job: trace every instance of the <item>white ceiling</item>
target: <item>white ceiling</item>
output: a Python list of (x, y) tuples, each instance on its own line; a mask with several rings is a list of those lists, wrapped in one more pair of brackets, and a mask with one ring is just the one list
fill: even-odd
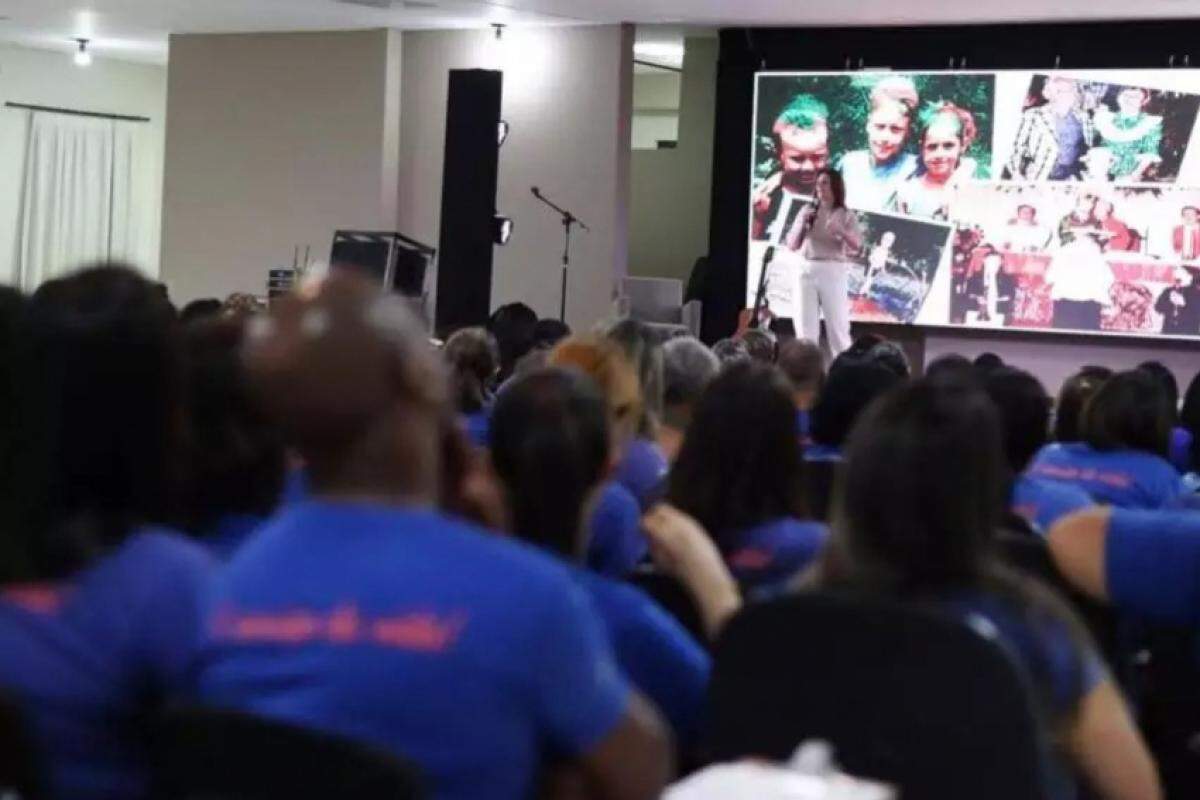
[[(383, 27), (408, 28), (483, 27), (492, 22), (520, 25), (538, 25), (631, 22), (646, 24), (697, 25), (754, 24), (759, 25), (944, 23), (1062, 19), (1118, 19), (1133, 16), (1128, 0), (1008, 0), (1003, 3), (985, 3), (973, 0), (651, 0), (352, 0), (366, 5), (350, 5), (334, 0), (0, 0), (0, 29), (0, 40), (39, 47), (70, 48), (72, 37), (90, 37), (99, 56), (164, 62), (169, 32), (220, 32), (287, 31)], [(1181, 17), (1196, 13), (1196, 0), (1141, 0), (1136, 6), (1136, 17)]]

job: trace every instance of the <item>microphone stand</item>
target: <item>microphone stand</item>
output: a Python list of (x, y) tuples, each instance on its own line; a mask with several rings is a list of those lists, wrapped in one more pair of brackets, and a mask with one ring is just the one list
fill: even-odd
[(565, 241), (562, 263), (561, 297), (560, 304), (560, 321), (565, 322), (565, 318), (568, 274), (570, 263), (570, 247), (572, 227), (578, 225), (583, 231), (590, 231), (589, 227), (568, 210), (562, 208), (544, 196), (538, 187), (531, 187), (531, 192), (535, 198), (561, 215), (561, 220), (564, 227)]

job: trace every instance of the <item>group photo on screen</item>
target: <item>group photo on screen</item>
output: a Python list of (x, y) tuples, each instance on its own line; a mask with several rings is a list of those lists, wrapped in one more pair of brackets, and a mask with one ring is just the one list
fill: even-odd
[(1200, 337), (1200, 261), (1200, 192), (1150, 187), (1101, 188), (1077, 184), (978, 184), (961, 190), (958, 200), (960, 219), (954, 237), (951, 274), (949, 323), (959, 325)]
[(861, 73), (832, 75), (764, 75), (759, 78), (753, 180), (755, 238), (765, 238), (776, 222), (785, 195), (810, 195), (817, 173), (828, 166), (840, 170), (846, 183), (846, 205), (857, 210), (888, 212), (947, 220), (952, 188), (958, 181), (991, 178), (994, 74), (909, 74)]
[(1158, 90), (1140, 86), (1078, 79), (1060, 75), (1033, 75), (1022, 109), (1011, 111), (1020, 115), (1017, 137), (1001, 174), (1006, 179), (1030, 181), (1139, 182), (1173, 183), (1177, 178), (1195, 125), (1200, 95)]
[(750, 261), (748, 294), (752, 295), (768, 245), (783, 255), (769, 269), (771, 292), (781, 315), (792, 315), (789, 271), (803, 269), (806, 213), (813, 203), (815, 181), (823, 170), (836, 169), (845, 181), (845, 205), (856, 212), (864, 235), (860, 250), (847, 254), (850, 313), (855, 321), (1200, 339), (1200, 152), (1193, 146), (1200, 107), (1200, 82), (1179, 70), (1065, 72), (761, 73), (757, 77), (750, 187)]

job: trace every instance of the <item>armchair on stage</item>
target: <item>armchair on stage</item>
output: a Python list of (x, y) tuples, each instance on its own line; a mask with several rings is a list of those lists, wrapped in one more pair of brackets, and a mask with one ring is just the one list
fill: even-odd
[(665, 338), (675, 335), (686, 334), (699, 337), (701, 328), (702, 304), (700, 300), (683, 301), (684, 291), (683, 283), (676, 279), (627, 277), (620, 282), (615, 308), (616, 316), (641, 321), (662, 332)]

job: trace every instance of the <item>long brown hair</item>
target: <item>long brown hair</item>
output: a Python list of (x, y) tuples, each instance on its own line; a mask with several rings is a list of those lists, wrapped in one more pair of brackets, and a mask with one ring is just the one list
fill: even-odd
[(846, 192), (844, 178), (839, 170), (832, 168), (824, 168), (818, 175), (818, 180), (821, 174), (829, 176), (830, 182), (830, 186), (834, 197), (833, 204), (833, 208), (838, 209), (845, 209), (845, 196)]

